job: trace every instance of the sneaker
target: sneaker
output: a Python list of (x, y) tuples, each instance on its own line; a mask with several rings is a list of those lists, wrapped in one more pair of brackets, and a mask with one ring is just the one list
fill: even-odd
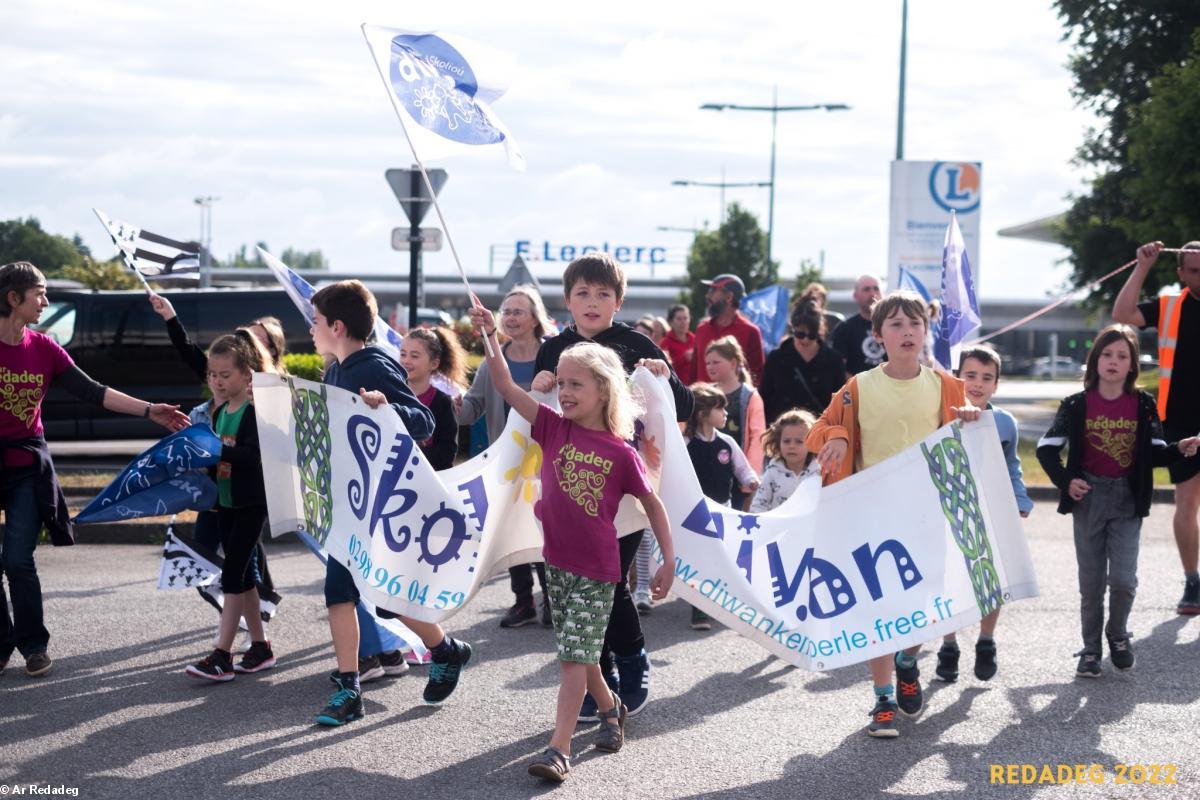
[(910, 668), (905, 668), (897, 664), (895, 668), (897, 680), (897, 702), (900, 712), (907, 716), (916, 716), (923, 710), (924, 702), (923, 693), (919, 678), (919, 668), (915, 664)]
[(1093, 653), (1081, 652), (1077, 666), (1076, 675), (1080, 677), (1093, 678), (1097, 678), (1101, 676), (1100, 661), (1100, 656)]
[(937, 654), (937, 665), (935, 669), (935, 674), (938, 679), (951, 684), (956, 681), (959, 673), (958, 666), (960, 651), (956, 644), (943, 643)]
[(998, 668), (996, 660), (997, 649), (994, 640), (982, 640), (976, 642), (974, 672), (977, 679), (985, 681), (990, 680), (996, 673)]
[(642, 614), (650, 613), (653, 609), (652, 599), (649, 591), (636, 591), (634, 598), (637, 611)]
[[(577, 719), (578, 722), (599, 722), (598, 708), (595, 700), (590, 693), (586, 693)], [(612, 691), (619, 694), (620, 686), (619, 674), (614, 666), (607, 671), (601, 670), (606, 683)]]
[(1130, 637), (1127, 635), (1118, 639), (1109, 638), (1110, 658), (1114, 668), (1120, 671), (1129, 671), (1134, 667), (1136, 659), (1130, 644)]
[(46, 675), (52, 668), (53, 664), (52, 660), (45, 652), (31, 654), (26, 659), (26, 671), (28, 676), (33, 677), (40, 677)]
[(195, 664), (188, 666), (185, 671), (187, 675), (194, 678), (214, 682), (226, 682), (234, 680), (235, 672), (230, 655), (220, 650), (215, 649), (212, 653)]
[(899, 731), (896, 724), (896, 718), (897, 704), (879, 700), (874, 708), (870, 713), (871, 721), (867, 728), (868, 735), (877, 738), (895, 738), (899, 736)]
[(528, 604), (515, 604), (505, 613), (500, 622), (500, 627), (505, 628), (515, 628), (538, 621), (538, 613), (533, 606), (532, 602)]
[(628, 716), (634, 716), (647, 705), (649, 697), (650, 681), (650, 662), (644, 648), (639, 654), (627, 657), (613, 656), (619, 677), (618, 694), (622, 703), (627, 709)]
[(348, 688), (338, 682), (338, 688), (330, 699), (326, 707), (316, 716), (315, 721), (319, 724), (332, 727), (337, 727), (365, 716), (361, 692)]
[(461, 671), (467, 666), (472, 655), (472, 648), (467, 642), (453, 641), (454, 652), (444, 661), (440, 661), (435, 657), (431, 664), (429, 678), (423, 693), (424, 703), (431, 705), (441, 705), (454, 691), (458, 684)]
[(548, 747), (545, 751), (533, 760), (528, 767), (528, 773), (532, 776), (557, 783), (564, 782), (570, 771), (569, 757), (553, 747)]
[(1200, 614), (1200, 581), (1186, 580), (1185, 585), (1184, 593), (1177, 606), (1177, 614), (1192, 616)]
[(236, 672), (247, 673), (253, 673), (272, 668), (276, 665), (276, 659), (271, 649), (269, 640), (261, 642), (253, 642), (241, 660), (234, 668)]
[(707, 631), (711, 629), (711, 618), (698, 608), (692, 606), (691, 613), (690, 626), (692, 630), (701, 631)]
[(545, 627), (552, 627), (553, 623), (551, 604), (548, 596), (543, 591), (540, 607), (540, 622)]
[(360, 684), (380, 679), (386, 674), (378, 655), (372, 655), (364, 658), (360, 656), (358, 663), (359, 680)]
[[(389, 652), (380, 653), (377, 657), (384, 674), (389, 677), (393, 677), (401, 675), (409, 670), (409, 666), (404, 656), (400, 650), (394, 650)], [(362, 665), (360, 661), (360, 671)]]

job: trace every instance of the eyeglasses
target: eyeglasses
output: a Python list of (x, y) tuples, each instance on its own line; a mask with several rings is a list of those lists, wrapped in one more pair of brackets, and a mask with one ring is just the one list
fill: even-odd
[(801, 340), (810, 340), (816, 341), (819, 337), (814, 333), (802, 330), (793, 331), (794, 338)]
[(528, 316), (530, 312), (523, 309), (511, 308), (501, 309), (501, 316), (506, 317), (517, 317)]

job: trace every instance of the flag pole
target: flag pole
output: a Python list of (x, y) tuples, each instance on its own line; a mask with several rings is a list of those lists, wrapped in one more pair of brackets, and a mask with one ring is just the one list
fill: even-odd
[[(437, 199), (437, 193), (433, 187), (424, 165), (417, 153), (414, 142), (408, 132), (402, 113), (396, 102), (395, 95), (388, 82), (366, 29), (367, 25), (363, 22), (361, 29), (386, 92), (409, 145), (413, 160), (417, 165), (430, 196), (433, 205), (469, 299), (474, 300), (475, 296), (463, 267), (444, 216)], [(489, 339), (485, 334), (483, 340), (488, 356), (494, 356)]]

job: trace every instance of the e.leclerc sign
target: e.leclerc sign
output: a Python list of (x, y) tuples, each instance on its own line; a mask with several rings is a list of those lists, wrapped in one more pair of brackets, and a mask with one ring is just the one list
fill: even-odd
[(590, 252), (602, 252), (609, 253), (618, 261), (624, 263), (656, 265), (666, 263), (667, 248), (660, 246), (630, 246), (620, 245), (611, 248), (609, 242), (604, 242), (600, 245), (588, 244), (580, 245), (558, 244), (545, 240), (537, 247), (529, 240), (516, 240), (515, 245), (516, 255), (526, 260), (566, 263)]

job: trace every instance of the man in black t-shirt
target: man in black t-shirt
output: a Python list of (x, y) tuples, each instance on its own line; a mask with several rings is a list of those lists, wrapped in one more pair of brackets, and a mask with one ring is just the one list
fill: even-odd
[[(1146, 276), (1155, 263), (1163, 246), (1162, 242), (1147, 243), (1138, 249), (1136, 266), (1115, 301), (1112, 314), (1117, 322), (1159, 330), (1160, 358), (1165, 361), (1163, 347), (1174, 348), (1173, 360), (1160, 366), (1159, 407), (1167, 440), (1174, 441), (1197, 434), (1200, 429), (1200, 240), (1185, 244), (1183, 249), (1198, 252), (1178, 254), (1177, 274), (1184, 291), (1178, 295), (1168, 295), (1137, 304)], [(1196, 571), (1200, 551), (1200, 461), (1199, 457), (1180, 460), (1169, 468), (1175, 491), (1174, 531), (1185, 576), (1185, 592), (1177, 607), (1178, 614), (1200, 615), (1200, 574)]]
[(881, 296), (880, 282), (875, 276), (863, 275), (857, 279), (852, 297), (859, 308), (859, 313), (850, 317), (836, 327), (831, 345), (844, 359), (847, 371), (853, 375), (870, 369), (882, 363), (886, 358), (883, 346), (873, 335), (871, 321), (871, 308)]

